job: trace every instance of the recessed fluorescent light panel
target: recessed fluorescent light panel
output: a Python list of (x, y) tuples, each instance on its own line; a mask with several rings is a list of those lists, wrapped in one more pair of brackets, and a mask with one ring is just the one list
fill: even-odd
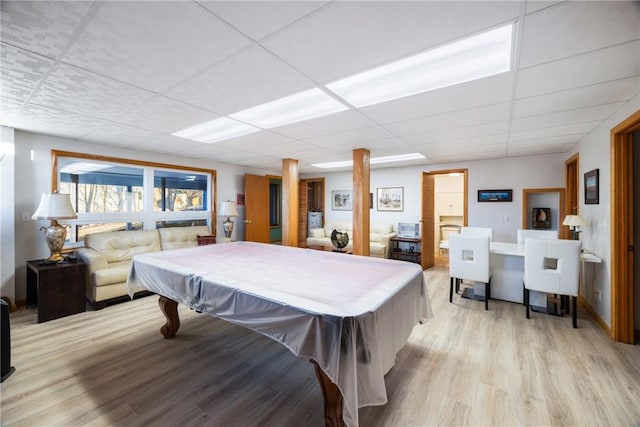
[[(412, 153), (408, 154), (398, 155), (370, 158), (370, 164), (378, 164), (404, 161), (424, 159), (426, 157), (419, 153)], [(348, 161), (344, 161), (332, 162), (324, 163), (312, 164), (312, 166), (320, 168), (336, 168), (352, 166), (354, 161), (350, 160)]]
[(514, 23), (456, 42), (452, 43), (379, 67), (336, 81), (327, 85), (329, 89), (356, 107), (362, 107), (450, 86), (502, 73), (511, 70), (511, 51)]
[(272, 128), (323, 116), (347, 110), (349, 108), (318, 88), (314, 88), (309, 90), (304, 91), (229, 115), (231, 117), (264, 129)]
[(207, 143), (211, 143), (232, 138), (257, 132), (262, 130), (253, 126), (230, 119), (226, 117), (222, 117), (201, 124), (190, 127), (174, 133), (172, 135), (191, 140)]

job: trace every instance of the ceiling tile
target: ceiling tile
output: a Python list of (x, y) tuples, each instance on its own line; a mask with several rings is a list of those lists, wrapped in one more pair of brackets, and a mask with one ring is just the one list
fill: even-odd
[(163, 91), (201, 70), (250, 44), (250, 40), (210, 13), (203, 13), (202, 7), (195, 2), (119, 2), (100, 2), (100, 7), (77, 39), (62, 57), (63, 61), (142, 88), (157, 91)]
[(524, 130), (566, 125), (576, 123), (587, 122), (606, 119), (623, 105), (623, 102), (617, 102), (608, 104), (571, 110), (522, 118), (512, 120), (511, 132), (518, 132)]
[(101, 127), (93, 130), (82, 138), (92, 142), (96, 142), (107, 145), (122, 146), (135, 149), (138, 144), (142, 144), (160, 138), (161, 134), (121, 124), (110, 122)]
[(472, 138), (495, 135), (507, 135), (509, 128), (509, 121), (503, 121), (501, 122), (489, 123), (478, 125), (454, 128), (440, 131), (409, 135), (403, 137), (402, 139), (412, 144), (419, 145), (430, 143), (464, 140)]
[(139, 106), (152, 98), (154, 94), (111, 79), (106, 78), (75, 67), (58, 63), (54, 67), (43, 83), (32, 96), (31, 101), (33, 103), (51, 107), (61, 107), (67, 110), (104, 119), (116, 119), (126, 112)]
[(84, 17), (89, 11), (93, 2), (89, 1), (7, 1), (3, 0), (0, 4), (0, 38), (5, 42), (51, 58), (56, 58), (66, 47)]
[(519, 15), (519, 4), (515, 2), (366, 2), (345, 1), (332, 3), (291, 25), (264, 41), (266, 47), (316, 81), (326, 83), (427, 49), (515, 18)]
[(220, 114), (229, 114), (313, 87), (315, 83), (273, 55), (258, 46), (252, 46), (237, 53), (167, 91), (167, 95), (180, 100)]
[(47, 58), (4, 44), (0, 44), (0, 97), (8, 97), (25, 102), (52, 66), (54, 62)]
[(322, 136), (307, 138), (307, 141), (316, 146), (321, 147), (328, 147), (343, 146), (347, 147), (362, 146), (377, 140), (388, 139), (394, 136), (392, 133), (380, 126), (374, 126), (365, 128), (348, 131), (340, 132)]
[(547, 113), (621, 101), (627, 101), (640, 92), (640, 77), (633, 77), (625, 79), (617, 80), (595, 85), (588, 86), (532, 97), (517, 100), (514, 102), (513, 117), (515, 118)]
[(65, 111), (55, 108), (51, 108), (30, 104), (26, 104), (22, 108), (14, 126), (19, 129), (40, 133), (71, 138), (78, 138), (82, 137), (92, 130), (100, 127), (106, 124), (105, 121), (88, 116)]
[(360, 109), (364, 114), (379, 123), (389, 123), (432, 115), (468, 109), (505, 102), (511, 100), (513, 88), (513, 73), (504, 73), (499, 75), (412, 96), (367, 107)]
[(440, 153), (428, 156), (434, 163), (446, 163), (466, 161), (481, 160), (502, 158), (507, 157), (507, 149), (498, 146), (493, 149), (479, 152)]
[(273, 146), (284, 143), (295, 143), (296, 141), (285, 136), (277, 134), (270, 131), (266, 130), (259, 132), (241, 136), (231, 139), (214, 143), (211, 145), (218, 145), (233, 148), (237, 150), (250, 152), (255, 149)]
[[(202, 147), (203, 143), (182, 138), (171, 135), (164, 135), (147, 142), (136, 144), (135, 149), (152, 151), (162, 153), (174, 153), (186, 150), (186, 149)], [(229, 151), (225, 147), (222, 151)]]
[(539, 10), (544, 9), (567, 0), (555, 1), (543, 1), (527, 0), (526, 3), (526, 14), (533, 13)]
[(618, 2), (613, 8), (610, 2), (594, 1), (568, 1), (526, 16), (525, 21), (520, 62), (521, 68), (557, 60), (638, 39), (640, 35), (640, 22), (637, 2), (626, 1)]
[(143, 104), (127, 112), (114, 121), (145, 129), (169, 133), (175, 132), (219, 117), (215, 114), (169, 98), (161, 96), (156, 96)]
[(376, 124), (359, 112), (354, 110), (345, 111), (301, 122), (279, 127), (274, 129), (275, 132), (295, 138), (308, 138), (312, 139), (316, 137), (326, 136), (330, 138), (333, 135), (340, 133), (369, 128)]
[(452, 112), (392, 123), (385, 124), (385, 128), (400, 136), (467, 126), (477, 125), (489, 122), (501, 121), (505, 121), (509, 119), (511, 111), (511, 102), (505, 102), (497, 104), (462, 110)]
[(640, 75), (640, 42), (636, 41), (603, 49), (590, 53), (580, 55), (525, 69), (519, 70), (516, 92), (516, 98), (522, 98), (611, 81)]
[(210, 1), (199, 1), (200, 4), (254, 40), (260, 40), (328, 3), (323, 1), (244, 1), (240, 2)]
[(600, 121), (588, 121), (565, 125), (535, 128), (529, 130), (517, 131), (512, 131), (509, 136), (509, 141), (512, 142), (548, 137), (553, 137), (571, 135), (580, 135), (584, 136), (594, 129), (599, 125)]

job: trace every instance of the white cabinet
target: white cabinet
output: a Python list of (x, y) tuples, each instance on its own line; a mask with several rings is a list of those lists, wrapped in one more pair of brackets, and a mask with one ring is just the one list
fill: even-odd
[(437, 211), (439, 216), (463, 216), (463, 193), (459, 192), (455, 192), (445, 193), (444, 192), (437, 195)]

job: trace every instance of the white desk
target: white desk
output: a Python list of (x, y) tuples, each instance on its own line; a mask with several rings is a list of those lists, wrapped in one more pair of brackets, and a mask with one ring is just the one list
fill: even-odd
[[(522, 288), (523, 284), (524, 258), (525, 253), (523, 244), (500, 242), (491, 242), (490, 247), (490, 264), (492, 272), (491, 281), (491, 298), (499, 299), (519, 303), (523, 302), (523, 293)], [(546, 307), (546, 294), (532, 291), (530, 295), (532, 306)], [(601, 259), (592, 253), (586, 252), (582, 252), (580, 258), (583, 263), (587, 262), (592, 263), (601, 263)], [(476, 295), (484, 296), (484, 285), (478, 285), (473, 288)], [(440, 249), (449, 249), (449, 243), (447, 240), (440, 243)]]

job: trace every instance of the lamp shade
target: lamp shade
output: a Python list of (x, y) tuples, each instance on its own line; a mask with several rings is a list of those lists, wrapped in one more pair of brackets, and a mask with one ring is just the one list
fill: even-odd
[(220, 216), (234, 217), (239, 216), (238, 211), (237, 211), (235, 202), (231, 201), (225, 201), (221, 203), (221, 207), (219, 212), (218, 213), (219, 217)]
[(567, 215), (563, 221), (563, 225), (575, 227), (578, 226), (584, 226), (588, 225), (588, 223), (585, 218), (580, 215)]
[(43, 193), (38, 208), (32, 216), (32, 219), (37, 220), (70, 219), (76, 219), (77, 215), (72, 206), (69, 194), (51, 193)]

